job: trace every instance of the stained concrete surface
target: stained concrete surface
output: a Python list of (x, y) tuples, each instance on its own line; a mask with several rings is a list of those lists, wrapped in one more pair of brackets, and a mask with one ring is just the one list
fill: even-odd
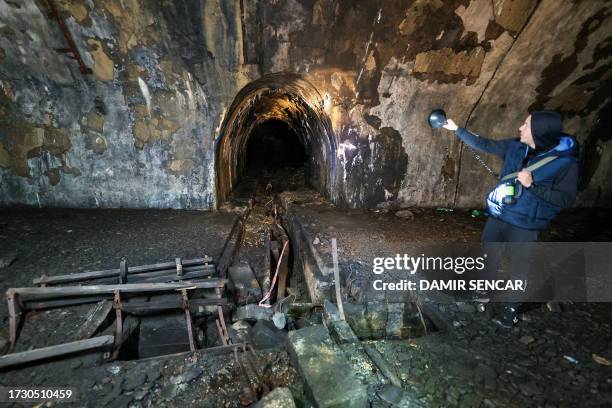
[[(234, 114), (231, 107), (242, 103), (240, 90), (258, 83), (272, 84), (267, 75), (280, 72), (299, 77), (315, 89), (309, 99), (285, 86), (270, 86), (269, 91), (280, 93), (276, 106), (296, 102), (316, 107), (317, 118), (302, 114), (289, 120), (302, 123), (307, 134), (315, 122), (330, 122), (330, 150), (319, 141), (312, 156), (332, 199), (349, 207), (373, 207), (394, 202), (402, 206), (479, 206), (483, 190), (495, 180), (484, 180), (482, 170), (455, 137), (428, 128), (425, 117), (434, 108), (443, 107), (460, 124), (493, 138), (513, 137), (529, 109), (557, 109), (566, 117), (566, 127), (585, 147), (582, 154), (584, 171), (578, 202), (582, 207), (610, 205), (611, 148), (609, 135), (610, 85), (609, 40), (612, 15), (608, 1), (506, 0), (406, 1), (402, 0), (230, 1), (61, 0), (55, 2), (91, 75), (82, 75), (76, 62), (55, 51), (67, 45), (56, 23), (47, 17), (46, 2), (0, 0), (0, 204), (62, 207), (211, 208), (221, 201), (217, 191), (228, 183), (226, 175), (238, 170), (230, 159), (228, 168), (215, 168), (220, 141), (231, 137), (229, 145), (248, 136), (224, 131)], [(250, 100), (262, 119), (288, 119), (274, 104)], [(484, 181), (480, 187), (473, 186), (475, 179)]]

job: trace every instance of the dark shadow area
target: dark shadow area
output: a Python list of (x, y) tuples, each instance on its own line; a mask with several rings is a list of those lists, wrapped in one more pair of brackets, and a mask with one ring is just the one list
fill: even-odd
[(299, 135), (283, 120), (272, 119), (261, 123), (254, 128), (248, 137), (245, 148), (244, 163), (241, 173), (238, 177), (238, 183), (232, 192), (233, 198), (249, 198), (256, 192), (267, 194), (276, 194), (285, 191), (293, 191), (309, 187), (312, 183), (311, 174), (308, 170), (309, 155)]
[(270, 172), (285, 168), (290, 168), (299, 169), (304, 167), (307, 155), (304, 147), (297, 135), (284, 121), (276, 120), (270, 120), (263, 123), (253, 130), (247, 144), (246, 165), (246, 173), (252, 174), (266, 170)]

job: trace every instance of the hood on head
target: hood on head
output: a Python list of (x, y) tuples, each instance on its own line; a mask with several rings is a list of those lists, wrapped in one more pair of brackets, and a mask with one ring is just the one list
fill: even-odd
[(561, 117), (558, 113), (551, 111), (536, 111), (531, 114), (531, 130), (535, 145), (537, 150), (549, 150), (558, 145), (562, 135), (563, 125)]

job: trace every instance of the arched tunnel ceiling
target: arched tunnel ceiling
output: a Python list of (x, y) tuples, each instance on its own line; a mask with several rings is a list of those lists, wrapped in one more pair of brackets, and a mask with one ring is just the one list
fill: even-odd
[(279, 120), (284, 122), (296, 133), (307, 152), (311, 169), (309, 183), (327, 197), (334, 199), (335, 161), (336, 144), (329, 118), (324, 110), (323, 98), (312, 84), (299, 75), (282, 73), (265, 76), (245, 86), (235, 98), (224, 121), (217, 141), (215, 166), (216, 176), (217, 206), (223, 202), (236, 184), (244, 168), (247, 143), (252, 131), (264, 122), (271, 120)]

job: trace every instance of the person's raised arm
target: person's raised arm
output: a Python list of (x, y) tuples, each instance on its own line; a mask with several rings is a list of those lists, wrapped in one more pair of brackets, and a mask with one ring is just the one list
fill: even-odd
[(465, 143), (469, 146), (475, 149), (500, 156), (500, 157), (504, 158), (510, 144), (513, 139), (509, 139), (495, 140), (481, 137), (472, 133), (466, 129), (458, 127), (452, 119), (447, 119), (447, 123), (443, 127), (448, 130), (454, 131), (457, 136)]

